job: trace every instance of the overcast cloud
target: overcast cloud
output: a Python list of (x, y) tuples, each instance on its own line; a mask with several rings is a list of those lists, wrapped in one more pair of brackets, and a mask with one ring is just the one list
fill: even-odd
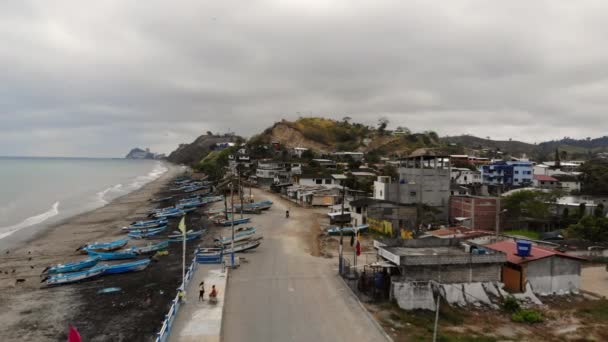
[(148, 147), (157, 152), (170, 152), (181, 142), (189, 142), (206, 131), (232, 131), (248, 137), (282, 118), (294, 119), (303, 114), (341, 118), (345, 116), (373, 125), (381, 115), (389, 118), (392, 127), (402, 125), (414, 130), (435, 130), (441, 135), (469, 134), (534, 142), (566, 136), (581, 137), (605, 135), (608, 82), (608, 1), (365, 1), (349, 0), (253, 1), (125, 1), (16, 1), (1, 1), (0, 7), (0, 155), (122, 156), (134, 146)]

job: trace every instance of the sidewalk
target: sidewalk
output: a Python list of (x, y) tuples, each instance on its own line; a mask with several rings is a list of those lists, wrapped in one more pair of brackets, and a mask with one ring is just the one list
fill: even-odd
[[(188, 286), (186, 293), (186, 303), (182, 305), (176, 317), (172, 331), (168, 341), (172, 342), (206, 341), (213, 342), (220, 341), (221, 328), (222, 324), (222, 317), (227, 280), (227, 271), (222, 272), (222, 265), (196, 265), (197, 269), (193, 277)], [(217, 304), (210, 304), (208, 300), (212, 285), (215, 285), (218, 292)], [(198, 300), (199, 290), (198, 286), (203, 279), (205, 283), (205, 294), (204, 301), (200, 302)]]

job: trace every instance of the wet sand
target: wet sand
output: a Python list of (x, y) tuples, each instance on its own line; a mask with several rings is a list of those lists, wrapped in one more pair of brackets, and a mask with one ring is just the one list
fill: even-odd
[[(67, 339), (68, 322), (77, 327), (85, 341), (148, 341), (153, 340), (181, 281), (181, 243), (169, 247), (169, 255), (157, 258), (145, 271), (107, 276), (81, 283), (40, 290), (40, 273), (48, 265), (82, 259), (86, 257), (75, 252), (78, 247), (89, 242), (114, 240), (126, 236), (118, 229), (137, 219), (144, 219), (146, 211), (159, 205), (148, 200), (167, 194), (168, 182), (178, 175), (181, 169), (170, 165), (169, 170), (158, 179), (131, 193), (117, 199), (103, 207), (68, 219), (39, 233), (28, 241), (13, 249), (0, 251), (0, 341), (54, 341)], [(189, 230), (203, 225), (201, 213), (188, 214)], [(121, 287), (120, 293), (98, 294), (98, 290), (106, 287)], [(176, 227), (178, 222), (173, 219), (164, 235), (170, 234)], [(132, 241), (128, 245), (145, 244), (149, 241)], [(195, 243), (191, 245), (187, 254), (191, 258)]]

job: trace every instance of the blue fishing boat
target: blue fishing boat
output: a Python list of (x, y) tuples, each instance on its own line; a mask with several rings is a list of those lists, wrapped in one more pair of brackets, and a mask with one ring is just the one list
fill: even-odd
[(166, 228), (167, 226), (166, 222), (165, 224), (159, 226), (153, 227), (133, 227), (131, 226), (123, 227), (120, 229), (124, 232), (129, 232), (154, 229), (162, 228)]
[(128, 237), (138, 239), (150, 237), (157, 235), (166, 230), (166, 226), (161, 226), (163, 227), (148, 229), (133, 230), (128, 233)]
[(53, 275), (48, 276), (42, 279), (43, 286), (52, 286), (72, 283), (90, 279), (99, 276), (103, 274), (107, 267), (106, 265), (99, 265), (92, 268), (76, 272), (64, 273)]
[(356, 231), (357, 232), (364, 232), (368, 230), (369, 229), (369, 225), (365, 224), (364, 225), (360, 225), (355, 227), (342, 227), (344, 228), (336, 227), (331, 227), (326, 230), (327, 234), (335, 236), (336, 235), (340, 235), (340, 231), (342, 231), (342, 234), (347, 236), (354, 235)]
[(101, 260), (114, 260), (129, 259), (136, 258), (138, 255), (135, 249), (132, 248), (127, 250), (114, 252), (99, 252), (88, 250), (86, 251), (92, 256), (97, 256), (101, 258)]
[(205, 248), (203, 249), (199, 249), (196, 253), (196, 262), (200, 264), (218, 264), (222, 263), (223, 259), (223, 248)]
[[(238, 229), (235, 231), (234, 240), (235, 242), (245, 240), (251, 239), (255, 233), (257, 228), (253, 227), (248, 227), (246, 228), (242, 228)], [(223, 237), (219, 236), (221, 237), (215, 239), (217, 245), (224, 245), (232, 243), (232, 238), (231, 236), (225, 237)]]
[(166, 218), (171, 218), (180, 217), (184, 215), (185, 213), (185, 211), (175, 208), (173, 209), (175, 210), (171, 210), (160, 212), (161, 213), (156, 213), (155, 216), (159, 218), (163, 217)]
[(168, 247), (169, 243), (168, 241), (163, 241), (156, 244), (150, 244), (146, 246), (138, 246), (131, 248), (135, 251), (134, 252), (141, 255), (144, 254), (154, 253), (155, 252), (166, 249)]
[(234, 221), (230, 220), (220, 220), (219, 223), (220, 225), (227, 226), (231, 226), (232, 224), (237, 225), (243, 224), (245, 223), (249, 223), (251, 219), (249, 218), (244, 218), (240, 219), (234, 219)]
[(114, 274), (131, 272), (140, 271), (146, 268), (150, 264), (151, 260), (149, 258), (128, 262), (112, 265), (106, 265), (107, 267), (103, 273), (103, 275), (110, 274)]
[[(197, 231), (190, 230), (186, 232), (186, 241), (191, 241), (200, 238), (203, 233), (206, 230), (202, 229)], [(169, 242), (181, 242), (183, 241), (183, 237), (182, 233), (178, 233), (180, 234), (175, 234), (169, 235)]]
[(151, 228), (156, 226), (160, 226), (165, 224), (167, 223), (167, 219), (161, 218), (163, 219), (158, 219), (143, 221), (137, 221), (130, 224), (131, 228), (132, 227)]
[(46, 267), (42, 272), (42, 274), (56, 274), (61, 273), (74, 272), (78, 271), (95, 266), (102, 258), (96, 257), (90, 257), (80, 261), (62, 264), (58, 264), (53, 266)]
[(115, 241), (98, 243), (99, 242), (91, 243), (80, 247), (75, 251), (79, 251), (84, 254), (88, 253), (88, 251), (98, 251), (102, 252), (111, 251), (119, 249), (123, 247), (128, 243), (129, 239), (120, 239)]

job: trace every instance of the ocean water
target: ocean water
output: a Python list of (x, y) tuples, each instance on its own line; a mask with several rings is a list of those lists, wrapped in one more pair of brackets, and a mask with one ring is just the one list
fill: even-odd
[(128, 193), (159, 177), (169, 169), (161, 162), (149, 160), (62, 158), (34, 158), (0, 157), (0, 243), (20, 234), (44, 227), (69, 217), (103, 206), (113, 199)]

